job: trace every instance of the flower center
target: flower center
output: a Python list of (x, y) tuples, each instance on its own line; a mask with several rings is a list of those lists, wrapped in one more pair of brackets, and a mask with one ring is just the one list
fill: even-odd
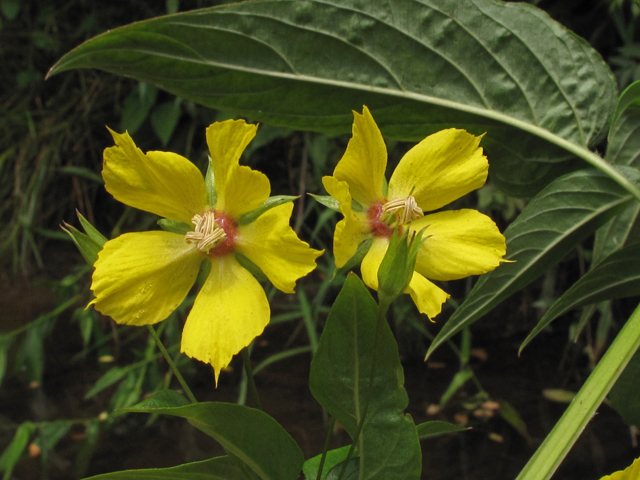
[(405, 224), (413, 220), (423, 217), (424, 213), (417, 204), (415, 199), (411, 194), (409, 196), (403, 199), (396, 199), (388, 202), (382, 205), (382, 212), (381, 216), (389, 223), (396, 222), (401, 225)]
[(416, 219), (421, 218), (424, 214), (417, 204), (414, 197), (410, 195), (403, 199), (397, 199), (389, 201), (385, 203), (379, 202), (371, 206), (367, 213), (371, 230), (375, 236), (390, 238), (395, 228)]
[(234, 220), (230, 216), (210, 210), (205, 212), (201, 215), (196, 214), (192, 219), (195, 228), (193, 232), (188, 232), (184, 239), (189, 243), (193, 243), (199, 250), (208, 255), (218, 257), (226, 255), (233, 251), (237, 234), (236, 230), (237, 226)]

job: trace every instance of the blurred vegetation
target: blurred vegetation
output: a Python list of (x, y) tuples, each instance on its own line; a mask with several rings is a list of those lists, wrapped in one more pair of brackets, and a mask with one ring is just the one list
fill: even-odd
[[(77, 403), (91, 398), (97, 402), (84, 419), (59, 421), (46, 414), (28, 421), (1, 419), (0, 449), (10, 446), (0, 458), (0, 469), (11, 475), (9, 465), (25, 454), (27, 445), (36, 445), (41, 451), (43, 476), (47, 476), (47, 455), (75, 425), (82, 425), (83, 441), (78, 444), (74, 475), (84, 475), (101, 433), (113, 427), (118, 420), (98, 413), (135, 403), (139, 398), (168, 384), (172, 378), (159, 363), (155, 344), (146, 340), (146, 330), (117, 326), (84, 307), (89, 300), (88, 268), (60, 226), (65, 221), (77, 226), (76, 209), (108, 238), (125, 231), (152, 229), (157, 218), (120, 205), (104, 191), (101, 175), (102, 151), (112, 143), (105, 126), (118, 131), (128, 130), (143, 151), (158, 149), (180, 153), (204, 169), (207, 154), (203, 131), (211, 122), (228, 118), (223, 112), (215, 112), (174, 97), (151, 86), (96, 71), (81, 70), (44, 80), (48, 70), (62, 55), (89, 38), (116, 27), (155, 16), (225, 3), (213, 0), (137, 0), (122, 4), (89, 0), (0, 0), (0, 106), (3, 126), (0, 136), (0, 253), (5, 283), (18, 276), (46, 278), (55, 295), (54, 308), (14, 329), (0, 324), (0, 382), (12, 375), (38, 389), (48, 364), (46, 343), (59, 317), (64, 318), (66, 334), (80, 337), (84, 348), (74, 353), (74, 360), (96, 359), (88, 366), (97, 368)], [(245, 161), (269, 176), (274, 194), (322, 193), (321, 177), (331, 172), (348, 140), (263, 126), (245, 153)], [(640, 41), (637, 34), (640, 0), (614, 0), (594, 2), (542, 0), (529, 2), (549, 12), (552, 17), (588, 40), (603, 56), (614, 71), (621, 89), (640, 78)], [(332, 259), (324, 256), (314, 279), (298, 288), (297, 296), (277, 298), (272, 324), (291, 322), (291, 331), (280, 351), (257, 366), (256, 373), (274, 361), (312, 351), (331, 296)], [(336, 214), (302, 196), (294, 210), (293, 226), (315, 248), (330, 249)], [(432, 334), (417, 317), (410, 301), (394, 304), (395, 329), (404, 356), (419, 358)], [(453, 207), (471, 206), (491, 215), (502, 228), (516, 216), (526, 202), (508, 198), (489, 183), (476, 194), (458, 201)], [(451, 344), (462, 366), (440, 401), (443, 408), (466, 381), (472, 379), (476, 394), (466, 400), (470, 412), (491, 398), (467, 366), (474, 354), (469, 331), (464, 334), (460, 348)], [(576, 273), (553, 271), (537, 284), (531, 303), (538, 317), (555, 293), (556, 285)], [(176, 354), (184, 312), (192, 297), (158, 329)], [(592, 366), (613, 320), (608, 309), (601, 328), (584, 348), (593, 355), (588, 360)], [(447, 288), (455, 294), (446, 308), (452, 310), (472, 287), (469, 281)], [(503, 415), (529, 443), (530, 438), (517, 413), (509, 406)], [(390, 142), (390, 172), (409, 145)], [(567, 260), (573, 267), (584, 264), (590, 245)], [(504, 336), (527, 328), (500, 323), (493, 325)], [(568, 364), (583, 352), (567, 343)], [(197, 367), (181, 356), (181, 368), (195, 374)], [(244, 401), (247, 386), (239, 379), (239, 401)], [(106, 389), (111, 396), (96, 401), (95, 397)], [(306, 338), (303, 346), (293, 340), (300, 335)], [(267, 290), (272, 303), (275, 289)]]

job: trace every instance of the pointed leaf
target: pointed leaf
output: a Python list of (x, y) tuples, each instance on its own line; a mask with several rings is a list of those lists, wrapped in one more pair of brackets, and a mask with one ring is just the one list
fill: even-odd
[[(323, 467), (323, 471), (319, 480), (325, 480), (330, 470), (336, 465), (344, 461), (346, 458), (350, 449), (350, 445), (345, 446), (337, 449), (329, 450), (327, 453)], [(306, 480), (317, 480), (317, 475), (321, 460), (322, 454), (320, 454), (307, 460), (303, 466), (303, 472)]]
[(97, 243), (88, 236), (89, 235), (84, 234), (71, 225), (65, 223), (61, 228), (65, 232), (69, 235), (83, 257), (89, 265), (93, 265), (98, 260), (98, 253), (102, 250), (102, 246)]
[(237, 457), (263, 480), (296, 480), (304, 462), (303, 454), (291, 436), (271, 417), (262, 411), (236, 404), (206, 402), (170, 408), (156, 406), (157, 402), (152, 397), (135, 406), (121, 411), (130, 412), (144, 412), (178, 416), (186, 419), (194, 426), (219, 442), (228, 454)]
[(76, 210), (77, 215), (80, 222), (87, 235), (96, 243), (101, 247), (107, 242), (107, 238), (102, 235), (80, 212)]
[[(376, 343), (376, 331), (377, 305), (360, 279), (352, 273), (347, 279), (331, 310), (311, 365), (310, 386), (312, 393), (321, 405), (342, 424), (347, 432), (354, 438), (363, 414), (367, 396), (370, 400), (357, 446), (360, 460), (360, 479), (401, 480), (418, 479), (421, 471), (421, 452), (416, 430), (411, 417), (403, 413), (408, 404), (408, 397), (403, 385), (404, 379), (396, 342), (386, 321), (380, 322), (381, 328)], [(371, 372), (374, 361), (376, 365), (373, 385), (370, 389)]]
[[(245, 2), (177, 14), (137, 23), (101, 34), (67, 54), (50, 70), (50, 75), (74, 68), (98, 68), (154, 84), (181, 97), (217, 109), (226, 110), (275, 125), (333, 133), (349, 133), (352, 121), (351, 109), (361, 111), (363, 105), (369, 106), (386, 136), (413, 141), (450, 125), (465, 128), (476, 135), (488, 132), (483, 143), (492, 162), (494, 179), (510, 191), (531, 194), (571, 165), (557, 168), (546, 162), (562, 162), (573, 158), (565, 149), (585, 151), (604, 137), (616, 99), (616, 82), (610, 70), (591, 46), (531, 5), (482, 0), (442, 0), (362, 2), (358, 0), (287, 0)], [(527, 165), (525, 175), (517, 175), (523, 163)]]
[[(594, 170), (582, 170), (564, 176), (556, 180), (534, 198), (504, 233), (507, 240), (507, 258), (513, 262), (500, 265), (496, 270), (481, 276), (463, 304), (459, 307), (437, 335), (430, 348), (427, 355), (462, 328), (473, 323), (501, 302), (533, 281), (549, 268), (557, 263), (581, 241), (592, 233), (611, 217), (631, 203), (632, 197), (615, 182), (603, 174)], [(635, 169), (624, 167), (625, 175), (640, 177)]]
[(640, 295), (640, 244), (635, 244), (619, 250), (610, 255), (588, 272), (554, 303), (523, 342), (520, 351), (539, 333), (549, 325), (553, 320), (574, 308), (603, 301)]
[(432, 437), (469, 430), (471, 428), (442, 421), (430, 421), (417, 425), (416, 427), (418, 435), (421, 440)]
[(93, 476), (85, 480), (199, 480), (248, 480), (240, 467), (228, 456), (211, 458), (207, 460), (184, 464), (175, 467), (132, 470), (123, 471)]
[(317, 195), (309, 193), (310, 196), (314, 198), (317, 202), (337, 212), (340, 212), (340, 203), (335, 199), (329, 195)]

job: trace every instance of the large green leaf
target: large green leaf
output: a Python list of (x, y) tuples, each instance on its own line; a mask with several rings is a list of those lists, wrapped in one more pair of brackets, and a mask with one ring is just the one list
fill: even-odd
[[(378, 310), (377, 305), (359, 278), (355, 274), (350, 274), (333, 306), (311, 365), (310, 387), (314, 396), (322, 406), (342, 424), (347, 432), (354, 438), (362, 421), (366, 403), (369, 398), (367, 411), (358, 441), (358, 454), (360, 458), (359, 479), (402, 480), (419, 479), (421, 470), (421, 452), (416, 428), (410, 416), (403, 413), (408, 404), (408, 396), (403, 386), (404, 378), (396, 342), (386, 321), (381, 322), (381, 329), (376, 343), (376, 321)], [(370, 384), (372, 369), (375, 361), (373, 384)]]
[[(612, 120), (612, 126), (609, 133), (606, 159), (610, 164), (640, 167), (640, 80), (627, 88), (620, 96)], [(593, 266), (617, 249), (627, 244), (638, 241), (638, 235), (633, 236), (632, 232), (639, 229), (638, 218), (640, 214), (640, 204), (633, 204), (610, 221), (597, 232), (594, 246), (593, 261)]]
[[(334, 133), (349, 132), (352, 121), (351, 109), (360, 111), (367, 104), (386, 136), (413, 141), (452, 125), (477, 134), (488, 132), (483, 143), (491, 160), (494, 179), (513, 194), (531, 194), (572, 165), (566, 163), (577, 152), (595, 158), (587, 149), (605, 136), (616, 98), (617, 86), (610, 70), (591, 46), (533, 6), (489, 0), (382, 0), (370, 3), (357, 0), (272, 0), (241, 3), (183, 13), (140, 22), (101, 34), (68, 53), (51, 70), (49, 75), (76, 68), (96, 68), (139, 79), (206, 106), (226, 110), (276, 125)], [(564, 162), (562, 167), (547, 162)]]
[(175, 467), (132, 470), (122, 471), (99, 475), (87, 478), (86, 480), (247, 480), (247, 477), (233, 459), (227, 456), (222, 457), (217, 457), (202, 461), (184, 464)]
[[(507, 240), (507, 258), (514, 262), (501, 264), (496, 270), (481, 276), (463, 304), (458, 308), (433, 341), (427, 355), (458, 331), (477, 320), (505, 299), (528, 284), (558, 262), (582, 240), (591, 234), (605, 222), (632, 202), (633, 197), (607, 176), (594, 170), (584, 170), (568, 174), (554, 181), (534, 198), (504, 233)], [(624, 167), (625, 176), (639, 178), (640, 174), (635, 168)]]
[(213, 402), (206, 402), (176, 407), (162, 407), (166, 399), (163, 396), (159, 402), (152, 397), (135, 406), (122, 411), (129, 412), (144, 412), (178, 416), (186, 419), (194, 426), (210, 436), (220, 443), (228, 454), (237, 457), (263, 480), (296, 480), (304, 462), (303, 454), (291, 436), (271, 417), (262, 411), (236, 404)]
[(640, 244), (635, 244), (616, 251), (603, 260), (579, 280), (553, 304), (530, 333), (521, 346), (521, 350), (539, 333), (550, 323), (559, 316), (574, 308), (607, 300), (640, 295)]

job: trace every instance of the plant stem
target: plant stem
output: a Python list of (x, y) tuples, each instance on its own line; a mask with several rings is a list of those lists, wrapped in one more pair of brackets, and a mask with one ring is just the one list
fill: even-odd
[(147, 325), (148, 329), (152, 336), (158, 347), (161, 351), (163, 355), (187, 396), (192, 403), (198, 403), (195, 397), (188, 386), (172, 359), (152, 325)]
[(551, 477), (612, 387), (625, 367), (640, 345), (640, 304), (619, 333), (607, 351), (588, 378), (565, 412), (533, 456), (520, 473), (516, 480), (546, 480)]
[(323, 469), (329, 447), (330, 442), (333, 432), (336, 421), (335, 417), (332, 417), (328, 430), (323, 451), (322, 455), (318, 469), (316, 480), (321, 480), (322, 474)]
[(258, 394), (258, 392), (255, 384), (254, 377), (249, 354), (248, 347), (245, 347), (242, 351), (242, 356), (247, 380), (256, 408), (263, 410)]

